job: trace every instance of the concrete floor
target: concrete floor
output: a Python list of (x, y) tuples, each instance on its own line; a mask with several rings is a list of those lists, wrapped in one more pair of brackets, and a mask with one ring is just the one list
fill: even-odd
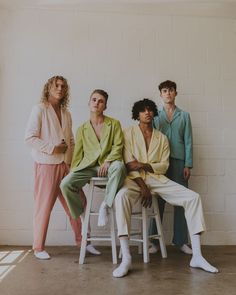
[(120, 279), (116, 279), (112, 277), (112, 271), (115, 267), (111, 261), (111, 255), (110, 248), (106, 247), (97, 247), (104, 253), (98, 257), (90, 256), (86, 257), (86, 264), (82, 265), (78, 265), (78, 258), (79, 252), (76, 247), (47, 247), (48, 252), (52, 255), (52, 259), (47, 261), (41, 261), (36, 259), (33, 255), (30, 247), (0, 246), (0, 295), (68, 295), (77, 294), (82, 295), (87, 294), (91, 295), (96, 294), (110, 294), (114, 295), (119, 294), (155, 294), (160, 295), (164, 294), (199, 295), (223, 295), (236, 295), (236, 246), (207, 246), (203, 247), (204, 256), (221, 270), (219, 274), (210, 274), (198, 269), (192, 269), (188, 266), (190, 258), (190, 256), (180, 253), (175, 247), (171, 246), (167, 248), (169, 258), (165, 259), (160, 258), (160, 253), (151, 255), (151, 262), (143, 265), (142, 256), (137, 254), (137, 248), (132, 246), (133, 260), (133, 269), (127, 277)]

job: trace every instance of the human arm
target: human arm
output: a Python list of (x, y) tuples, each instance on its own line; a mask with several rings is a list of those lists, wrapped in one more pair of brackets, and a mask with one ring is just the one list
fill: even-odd
[(68, 118), (69, 123), (70, 137), (70, 146), (72, 155), (73, 155), (75, 144), (74, 135), (72, 129), (72, 120), (71, 115), (72, 114), (68, 113), (69, 119)]
[(161, 139), (160, 137), (159, 143), (160, 147), (156, 150), (156, 154), (154, 158), (158, 158), (158, 161), (155, 162), (155, 161), (149, 163), (153, 170), (153, 173), (159, 175), (164, 175), (166, 172), (169, 166), (169, 158), (170, 152), (169, 143), (167, 138), (165, 135), (161, 134)]
[(193, 143), (192, 128), (190, 116), (187, 112), (185, 115), (185, 122), (184, 139), (185, 159), (185, 167), (188, 168), (192, 168), (193, 166)]
[[(51, 155), (54, 153), (59, 153), (61, 151), (61, 147), (57, 148), (53, 143), (49, 142), (49, 140), (44, 140), (41, 138), (42, 120), (42, 115), (43, 109), (38, 105), (34, 107), (33, 108), (28, 121), (25, 133), (25, 141), (27, 145), (38, 151)], [(61, 144), (60, 142), (59, 147)]]
[(147, 163), (143, 163), (136, 161), (138, 160), (134, 160), (126, 164), (127, 171), (129, 172), (133, 171), (137, 171), (144, 170), (146, 172), (154, 173), (153, 169), (151, 165)]

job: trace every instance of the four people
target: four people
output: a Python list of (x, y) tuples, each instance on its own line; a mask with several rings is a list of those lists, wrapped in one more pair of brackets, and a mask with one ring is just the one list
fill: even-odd
[[(33, 109), (26, 131), (25, 141), (33, 148), (33, 157), (35, 161), (35, 203), (34, 226), (34, 243), (33, 247), (36, 258), (45, 259), (50, 258), (44, 247), (50, 214), (56, 199), (58, 196), (69, 217), (76, 236), (76, 243), (80, 245), (81, 235), (81, 229), (80, 216), (82, 221), (86, 200), (82, 188), (93, 177), (107, 177), (108, 181), (104, 200), (101, 205), (99, 211), (98, 225), (103, 226), (108, 222), (107, 209), (112, 206), (115, 200), (117, 226), (122, 252), (122, 261), (120, 265), (113, 273), (113, 277), (122, 277), (126, 275), (131, 267), (131, 258), (128, 240), (130, 228), (132, 206), (141, 199), (141, 203), (145, 207), (151, 206), (152, 200), (152, 194), (158, 194), (166, 201), (175, 206), (183, 206), (192, 245), (193, 255), (190, 263), (190, 267), (198, 267), (210, 272), (218, 272), (218, 270), (207, 262), (201, 254), (200, 235), (205, 229), (204, 220), (200, 196), (187, 188), (165, 177), (169, 164), (170, 149), (167, 137), (159, 131), (153, 128), (153, 121), (158, 130), (157, 109), (155, 103), (147, 98), (135, 103), (132, 110), (133, 120), (138, 120), (139, 124), (126, 129), (123, 134), (119, 121), (103, 115), (107, 106), (108, 94), (103, 90), (97, 89), (92, 92), (89, 101), (90, 119), (78, 128), (76, 135), (75, 149), (71, 125), (71, 116), (67, 110), (69, 93), (69, 89), (66, 79), (60, 76), (55, 76), (48, 80), (44, 88), (42, 102)], [(165, 103), (173, 102), (177, 94), (176, 87), (165, 84), (160, 90)], [(101, 254), (89, 244), (88, 251), (94, 254)], [(188, 179), (190, 174), (188, 169), (184, 169), (184, 180)], [(192, 168), (191, 161), (183, 167)], [(67, 171), (72, 157), (71, 172)], [(182, 165), (179, 165), (172, 169), (181, 169)], [(170, 104), (173, 108), (176, 112), (175, 104)], [(187, 244), (185, 239), (180, 246)], [(167, 88), (168, 95), (163, 92)], [(123, 162), (124, 157), (126, 167)], [(128, 173), (126, 178), (126, 169)]]
[[(190, 175), (190, 170), (193, 166), (193, 148), (192, 129), (190, 115), (176, 106), (175, 101), (177, 94), (177, 86), (175, 82), (168, 80), (163, 82), (159, 86), (160, 94), (163, 104), (163, 109), (159, 111), (158, 116), (155, 116), (153, 122), (154, 127), (167, 136), (170, 147), (169, 167), (165, 175), (170, 179), (188, 188), (188, 182)], [(184, 214), (184, 208), (180, 206), (174, 206), (174, 227), (173, 244), (177, 246), (183, 252), (187, 254), (192, 254), (192, 250), (188, 246), (188, 231), (186, 221)], [(160, 209), (160, 214), (162, 219), (166, 201), (159, 197), (158, 201)], [(148, 252), (153, 253), (157, 252), (158, 248), (158, 240), (152, 240), (152, 245)], [(151, 218), (150, 228), (150, 232), (152, 235), (157, 233), (157, 230), (155, 220)]]

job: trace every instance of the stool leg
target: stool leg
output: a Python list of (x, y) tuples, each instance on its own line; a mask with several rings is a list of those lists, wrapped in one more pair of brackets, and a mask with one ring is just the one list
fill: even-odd
[(114, 215), (114, 209), (112, 208), (109, 209), (110, 213), (110, 232), (111, 236), (112, 252), (112, 256), (113, 264), (117, 264), (117, 257), (116, 240), (115, 228)]
[(155, 217), (156, 224), (159, 236), (160, 249), (161, 249), (162, 258), (167, 258), (167, 254), (165, 242), (163, 232), (160, 216), (158, 204), (157, 199), (156, 197), (153, 197), (153, 205), (154, 209)]
[(84, 221), (82, 227), (82, 238), (81, 247), (80, 251), (79, 264), (83, 264), (84, 262), (85, 256), (86, 254), (87, 238), (89, 224), (90, 214), (92, 203), (94, 187), (93, 181), (91, 181), (90, 184), (89, 193), (87, 199), (87, 203), (85, 212), (85, 216)]
[(143, 257), (144, 263), (148, 263), (150, 261), (149, 258), (149, 254), (148, 247), (149, 243), (148, 238), (148, 232), (147, 223), (148, 225), (147, 218), (147, 209), (143, 207), (142, 208), (142, 222), (143, 238)]

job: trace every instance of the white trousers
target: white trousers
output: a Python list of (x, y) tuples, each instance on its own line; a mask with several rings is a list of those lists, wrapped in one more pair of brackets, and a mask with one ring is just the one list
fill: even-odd
[[(200, 196), (195, 192), (185, 187), (170, 180), (165, 183), (160, 182), (147, 174), (145, 181), (150, 190), (153, 195), (159, 195), (168, 203), (175, 206), (180, 206), (184, 207), (185, 211), (185, 215), (190, 235), (192, 235), (203, 232), (206, 229), (204, 219), (202, 205)], [(141, 200), (140, 191), (140, 187), (132, 180), (126, 178), (124, 185), (119, 191), (116, 196), (115, 200), (116, 212), (116, 216), (118, 231), (118, 236), (127, 235), (129, 236), (130, 232), (132, 208), (137, 202)]]

